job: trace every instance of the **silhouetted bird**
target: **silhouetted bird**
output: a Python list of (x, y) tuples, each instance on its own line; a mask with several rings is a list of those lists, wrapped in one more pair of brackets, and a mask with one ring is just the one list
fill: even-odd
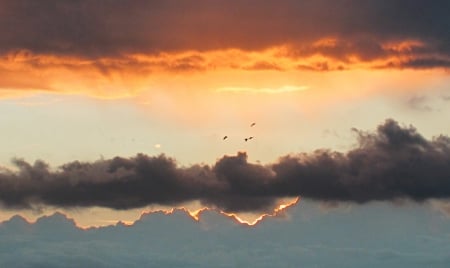
[(223, 139), (224, 140), (228, 138), (227, 136), (224, 136)]
[(248, 138), (243, 139), (245, 140), (246, 143), (248, 140)]
[(256, 125), (256, 123), (254, 121), (250, 126), (252, 127)]
[(253, 139), (253, 136), (252, 136), (248, 138), (249, 140)]

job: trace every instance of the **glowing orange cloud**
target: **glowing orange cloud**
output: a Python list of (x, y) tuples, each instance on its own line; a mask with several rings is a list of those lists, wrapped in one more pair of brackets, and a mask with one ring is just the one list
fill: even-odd
[[(186, 80), (200, 73), (203, 77), (201, 84), (208, 85), (205, 81), (217, 74), (238, 74), (243, 77), (262, 77), (269, 73), (284, 79), (294, 73), (298, 76), (300, 71), (304, 76), (306, 72), (324, 72), (344, 70), (368, 70), (382, 68), (406, 68), (413, 65), (415, 60), (427, 60), (428, 65), (433, 63), (427, 58), (434, 55), (417, 55), (413, 52), (426, 45), (416, 40), (406, 40), (395, 42), (386, 42), (380, 46), (384, 52), (383, 56), (368, 58), (355, 52), (347, 52), (341, 55), (335, 55), (333, 51), (341, 51), (340, 46), (352, 46), (335, 37), (320, 38), (307, 47), (298, 47), (283, 45), (257, 51), (247, 51), (236, 49), (213, 50), (200, 52), (195, 50), (168, 53), (144, 54), (139, 53), (89, 59), (72, 56), (59, 56), (48, 54), (34, 54), (29, 51), (23, 50), (12, 52), (0, 58), (0, 97), (20, 96), (28, 93), (51, 92), (61, 94), (80, 94), (109, 99), (135, 97), (146, 91), (164, 88), (174, 80)], [(305, 86), (314, 86), (307, 83), (295, 84), (286, 82), (275, 85), (254, 85), (248, 86), (240, 85), (240, 79), (231, 84), (222, 83), (214, 88), (220, 91), (229, 91), (277, 93), (305, 90)]]

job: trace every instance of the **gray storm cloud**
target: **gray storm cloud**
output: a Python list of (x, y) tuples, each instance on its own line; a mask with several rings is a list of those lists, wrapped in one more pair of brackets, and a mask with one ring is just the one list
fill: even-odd
[[(292, 57), (319, 54), (345, 61), (355, 55), (364, 61), (395, 56), (403, 56), (404, 62), (391, 63), (383, 67), (418, 68), (449, 67), (450, 59), (450, 15), (450, 2), (445, 0), (424, 1), (420, 0), (405, 1), (401, 0), (270, 0), (266, 1), (250, 0), (237, 1), (219, 0), (149, 0), (117, 1), (97, 0), (86, 1), (68, 0), (0, 0), (0, 54), (9, 54), (22, 49), (35, 54), (45, 54), (75, 56), (84, 58), (117, 57), (131, 53), (144, 53), (157, 54), (161, 52), (188, 51), (204, 51), (233, 48), (245, 50), (259, 50), (280, 45), (290, 45)], [(385, 43), (412, 41), (422, 43), (404, 50), (393, 49)], [(336, 38), (334, 45), (318, 45), (314, 43), (324, 38)]]
[(267, 211), (274, 208), (277, 198), (298, 196), (323, 201), (342, 201), (363, 203), (375, 200), (388, 201), (399, 199), (408, 199), (419, 202), (429, 199), (450, 198), (450, 138), (442, 135), (429, 140), (420, 135), (413, 126), (405, 127), (389, 118), (373, 132), (365, 132), (354, 129), (358, 139), (358, 146), (344, 153), (323, 149), (310, 153), (303, 153), (281, 157), (276, 162), (266, 165), (248, 163), (246, 153), (240, 152), (233, 156), (223, 156), (213, 165), (194, 165), (186, 167), (178, 166), (174, 159), (164, 156), (148, 156), (142, 153), (130, 158), (116, 157), (112, 159), (89, 162), (74, 161), (52, 170), (43, 160), (31, 164), (19, 159), (13, 161), (18, 170), (3, 169), (0, 175), (0, 203), (7, 208), (31, 208), (44, 205), (60, 207), (84, 207), (97, 206), (118, 209), (136, 208), (154, 204), (174, 205), (189, 201), (197, 200), (206, 205), (230, 212), (249, 211)]

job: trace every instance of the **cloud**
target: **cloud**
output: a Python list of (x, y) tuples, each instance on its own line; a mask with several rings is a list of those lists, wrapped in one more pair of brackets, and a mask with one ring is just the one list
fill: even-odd
[(323, 62), (318, 62), (306, 64), (300, 64), (296, 66), (296, 69), (300, 70), (311, 71), (339, 71), (346, 70), (346, 68), (344, 65), (340, 64), (337, 66), (330, 66), (328, 62), (326, 61), (321, 61)]
[(377, 68), (388, 68), (386, 67), (404, 69), (406, 68), (415, 69), (421, 69), (444, 68), (449, 68), (450, 66), (450, 60), (449, 58), (441, 57), (442, 58), (434, 57), (416, 57), (418, 58), (413, 58), (396, 62), (389, 61), (386, 65), (382, 66), (378, 66)]
[(264, 61), (259, 61), (257, 62), (256, 62), (251, 65), (245, 67), (242, 69), (249, 70), (270, 70), (283, 71), (284, 69), (276, 64), (277, 63), (273, 63)]
[(428, 101), (427, 97), (423, 96), (414, 96), (407, 100), (407, 105), (412, 109), (420, 111), (424, 111), (429, 112), (433, 110), (427, 103)]
[(306, 267), (363, 267), (370, 263), (370, 267), (446, 267), (450, 258), (450, 243), (448, 219), (426, 206), (397, 207), (379, 203), (366, 206), (354, 206), (349, 213), (345, 208), (337, 209), (323, 213), (316, 203), (306, 201), (286, 211), (289, 218), (268, 218), (252, 228), (235, 223), (232, 219), (214, 211), (204, 211), (197, 223), (183, 211), (177, 210), (170, 214), (156, 213), (143, 214), (141, 218), (128, 227), (121, 223), (105, 227), (82, 229), (77, 228), (72, 220), (59, 213), (38, 219), (34, 223), (17, 216), (0, 223), (0, 267), (79, 267), (80, 263), (84, 267), (210, 267), (213, 262), (215, 267), (292, 267), (300, 263)]
[(306, 90), (310, 87), (306, 86), (291, 86), (287, 85), (279, 88), (260, 88), (238, 87), (226, 87), (220, 88), (215, 91), (220, 92), (242, 93), (263, 94), (261, 93), (268, 94), (275, 94), (286, 93), (302, 91)]
[[(134, 54), (157, 54), (162, 52), (197, 51), (210, 51), (226, 49), (238, 49), (246, 51), (260, 51), (268, 48), (287, 45), (298, 55), (320, 54), (332, 58), (348, 61), (355, 56), (364, 61), (396, 56), (438, 56), (433, 62), (413, 62), (415, 66), (436, 66), (448, 67), (448, 57), (450, 53), (449, 38), (450, 20), (447, 13), (450, 4), (444, 0), (429, 1), (411, 0), (407, 5), (401, 0), (386, 1), (368, 0), (335, 1), (331, 0), (305, 1), (286, 0), (280, 1), (270, 0), (263, 3), (255, 0), (236, 1), (214, 0), (162, 1), (158, 0), (144, 1), (112, 1), (95, 0), (91, 1), (45, 0), (37, 4), (32, 0), (0, 0), (0, 54), (6, 55), (11, 52), (24, 50), (36, 54), (46, 54), (96, 59)], [(175, 68), (190, 69), (194, 66), (181, 64)], [(388, 44), (404, 44), (410, 42), (410, 46), (397, 46)]]
[(17, 158), (13, 161), (17, 171), (5, 169), (0, 173), (0, 200), (5, 208), (28, 208), (45, 205), (60, 207), (87, 207), (96, 206), (120, 209), (143, 207), (152, 204), (174, 205), (189, 201), (198, 200), (203, 204), (229, 212), (256, 211), (268, 211), (275, 208), (277, 198), (299, 196), (328, 202), (343, 201), (362, 203), (377, 200), (394, 201), (400, 199), (409, 199), (420, 202), (430, 199), (450, 198), (450, 137), (441, 135), (429, 141), (420, 135), (414, 127), (402, 127), (394, 120), (388, 119), (372, 133), (354, 129), (360, 145), (345, 153), (323, 149), (310, 153), (303, 153), (281, 157), (278, 161), (269, 165), (248, 163), (246, 153), (241, 152), (233, 156), (223, 156), (213, 165), (194, 165), (186, 167), (178, 167), (175, 160), (164, 155), (150, 156), (139, 154), (130, 158), (116, 157), (112, 159), (89, 162), (73, 161), (53, 170), (44, 161), (37, 161), (33, 164)]
[(450, 169), (450, 139), (446, 136), (440, 136), (430, 141), (421, 136), (414, 127), (402, 127), (396, 122), (388, 119), (384, 124), (380, 125), (375, 133), (366, 133), (355, 129), (359, 140), (359, 147), (344, 154), (321, 149), (313, 154), (305, 154), (294, 157), (290, 156), (283, 158), (271, 168), (277, 173), (279, 191), (285, 192), (289, 187), (293, 193), (296, 189), (301, 192), (302, 196), (320, 200), (337, 201), (349, 201), (362, 203), (374, 200), (393, 200), (399, 198), (407, 198), (418, 201), (422, 201), (429, 198), (444, 198), (449, 195), (450, 183), (448, 176)]

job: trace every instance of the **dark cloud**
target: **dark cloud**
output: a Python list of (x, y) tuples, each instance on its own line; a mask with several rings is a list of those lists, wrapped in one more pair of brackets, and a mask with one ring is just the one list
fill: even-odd
[(431, 198), (450, 198), (450, 137), (440, 136), (428, 141), (412, 127), (403, 127), (393, 120), (387, 120), (373, 133), (365, 132), (355, 129), (359, 143), (358, 147), (345, 153), (331, 151), (323, 149), (314, 152), (282, 157), (277, 162), (270, 165), (248, 163), (246, 153), (239, 153), (235, 156), (224, 156), (212, 166), (204, 165), (194, 165), (187, 167), (178, 166), (175, 160), (162, 155), (154, 157), (142, 154), (129, 158), (116, 157), (112, 159), (93, 162), (70, 162), (53, 171), (44, 161), (36, 161), (33, 165), (21, 159), (14, 160), (17, 171), (3, 169), (0, 173), (0, 201), (6, 208), (31, 208), (46, 205), (61, 207), (83, 207), (98, 206), (116, 209), (126, 209), (155, 204), (173, 205), (188, 201), (199, 200), (204, 204), (228, 211), (264, 211), (272, 209), (278, 197), (300, 196), (328, 202), (345, 201), (362, 203), (377, 200), (386, 200), (411, 199), (419, 202)]
[(417, 58), (404, 63), (400, 66), (404, 67), (411, 68), (423, 69), (441, 67), (446, 67), (446, 68), (450, 67), (450, 59), (430, 58)]
[[(31, 0), (0, 0), (0, 54), (23, 49), (39, 54), (73, 55), (90, 58), (109, 56), (118, 56), (131, 53), (151, 53), (194, 50), (201, 51), (234, 48), (246, 50), (258, 50), (279, 45), (290, 45), (297, 55), (320, 54), (345, 61), (355, 55), (364, 61), (398, 55), (438, 55), (434, 63), (439, 65), (439, 58), (450, 56), (450, 18), (448, 14), (450, 2), (443, 0), (428, 1), (412, 0), (407, 3), (401, 0), (309, 0), (305, 1), (289, 0), (278, 1), (272, 0), (262, 2), (255, 0), (232, 1), (222, 0), (189, 0), (185, 1), (165, 0), (108, 1), (104, 0), (81, 1), (71, 0), (43, 0), (38, 2)], [(421, 42), (422, 46), (413, 46), (403, 52), (384, 46), (385, 43), (412, 41)], [(335, 38), (333, 45), (316, 45), (317, 41), (324, 38)], [(448, 67), (445, 60), (443, 67)], [(423, 68), (429, 66), (422, 63)]]
[(277, 174), (280, 191), (285, 191), (289, 186), (293, 195), (297, 188), (303, 196), (316, 199), (361, 202), (366, 202), (374, 200), (391, 200), (399, 198), (408, 198), (418, 201), (422, 201), (429, 198), (445, 198), (450, 194), (450, 139), (445, 136), (440, 136), (431, 141), (426, 140), (412, 127), (402, 128), (394, 120), (389, 120), (378, 127), (377, 132), (373, 134), (356, 131), (359, 136), (359, 147), (345, 154), (323, 150), (316, 152), (312, 155), (305, 155), (298, 157), (285, 157), (272, 167)]

